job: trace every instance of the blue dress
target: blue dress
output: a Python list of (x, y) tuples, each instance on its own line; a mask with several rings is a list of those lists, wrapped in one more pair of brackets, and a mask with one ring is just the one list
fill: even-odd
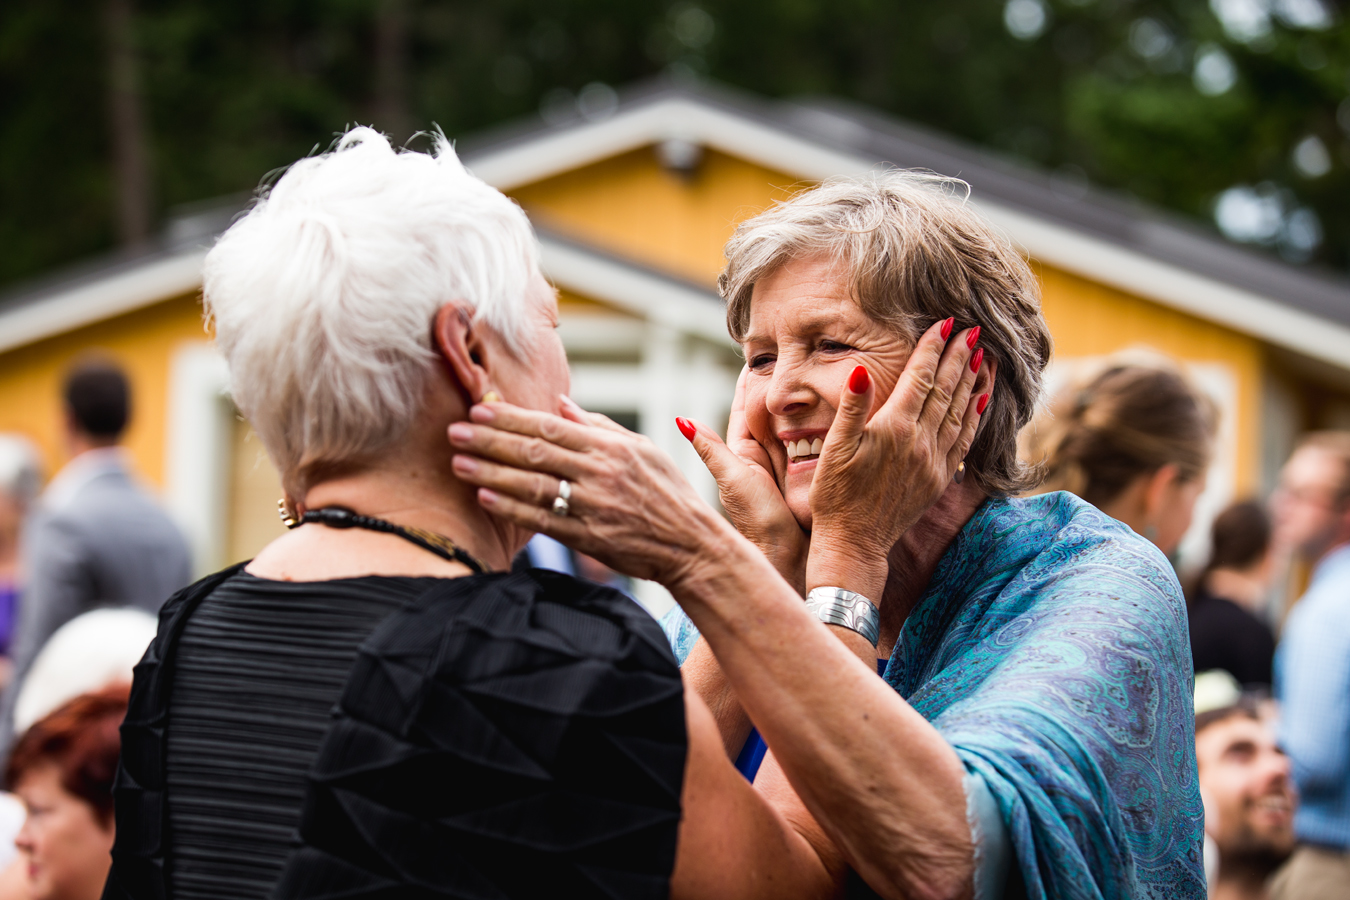
[[(982, 778), (996, 801), (1028, 898), (1196, 898), (1207, 896), (1201, 856), (1203, 821), (1194, 750), (1193, 675), (1184, 602), (1172, 568), (1154, 546), (1070, 493), (1053, 493), (1025, 499), (991, 499), (973, 516), (950, 546), (902, 629), (883, 678), (946, 738), (971, 773)], [(679, 659), (691, 650), (698, 634), (677, 607), (663, 622)]]

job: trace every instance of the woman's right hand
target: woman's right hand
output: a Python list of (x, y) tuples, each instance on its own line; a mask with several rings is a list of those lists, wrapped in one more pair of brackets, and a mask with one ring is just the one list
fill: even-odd
[[(527, 530), (543, 533), (593, 557), (623, 574), (659, 582), (674, 592), (682, 581), (698, 575), (711, 557), (724, 556), (739, 542), (746, 553), (755, 553), (690, 485), (672, 459), (645, 436), (630, 432), (602, 416), (585, 412), (564, 396), (562, 416), (521, 408), (501, 401), (479, 404), (470, 409), (470, 421), (451, 424), (448, 435), (456, 454), (451, 464), (457, 477), (477, 487), (479, 503), (493, 515)], [(555, 515), (551, 510), (565, 479), (571, 489), (567, 515)]]
[(810, 539), (788, 507), (776, 481), (768, 453), (749, 433), (745, 415), (745, 385), (748, 369), (743, 367), (737, 383), (725, 443), (709, 428), (685, 418), (676, 421), (718, 484), (720, 502), (736, 529), (756, 546), (799, 593), (803, 592)]

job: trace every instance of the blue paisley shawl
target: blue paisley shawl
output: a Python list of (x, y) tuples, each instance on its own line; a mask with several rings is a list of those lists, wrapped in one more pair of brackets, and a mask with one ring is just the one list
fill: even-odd
[[(1029, 898), (1183, 899), (1207, 896), (1201, 858), (1203, 820), (1194, 749), (1191, 658), (1184, 602), (1169, 563), (1153, 545), (1071, 494), (1055, 493), (1024, 499), (989, 499), (966, 525), (943, 556), (928, 587), (902, 628), (883, 678), (945, 737), (970, 771), (983, 777), (999, 807)], [(698, 634), (677, 606), (662, 622), (680, 660), (685, 659)]]

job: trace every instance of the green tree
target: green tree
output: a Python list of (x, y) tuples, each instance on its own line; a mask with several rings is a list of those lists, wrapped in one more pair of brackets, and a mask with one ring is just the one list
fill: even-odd
[[(1141, 197), (1204, 223), (1213, 223), (1217, 203), (1230, 233), (1300, 261), (1350, 268), (1350, 209), (1347, 205), (1350, 31), (1321, 0), (1048, 0), (890, 0), (702, 0), (646, 5), (604, 0), (137, 0), (134, 29), (156, 216), (181, 203), (252, 190), (262, 174), (322, 147), (349, 123), (372, 123), (401, 141), (435, 121), (453, 138), (518, 116), (610, 102), (610, 89), (672, 68), (779, 97), (822, 93), (858, 101), (1011, 155)], [(115, 147), (108, 100), (108, 48), (100, 11), (109, 0), (8, 0), (0, 15), (0, 283), (18, 279), (115, 244)]]

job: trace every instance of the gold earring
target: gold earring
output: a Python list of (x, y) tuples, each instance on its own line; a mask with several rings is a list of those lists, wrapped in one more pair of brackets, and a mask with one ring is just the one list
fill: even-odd
[(502, 398), (499, 393), (494, 390), (490, 390), (481, 397), (480, 402), (484, 403), (495, 402), (500, 402)]
[(284, 496), (277, 501), (278, 511), (279, 517), (286, 528), (291, 529), (298, 527), (299, 523), (295, 516), (294, 512), (287, 507)]

